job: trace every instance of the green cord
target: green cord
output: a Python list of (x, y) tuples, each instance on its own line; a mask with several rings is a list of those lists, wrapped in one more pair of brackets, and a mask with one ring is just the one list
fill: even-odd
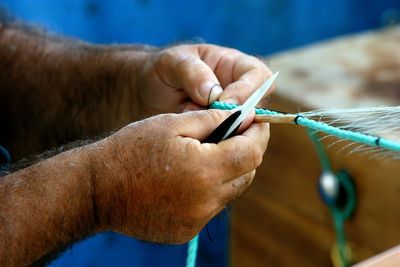
[(347, 174), (344, 172), (336, 172), (336, 177), (339, 181), (339, 182), (343, 187), (346, 193), (347, 197), (346, 205), (342, 208), (340, 210), (342, 217), (343, 215), (343, 220), (348, 220), (353, 215), (356, 205), (356, 194), (355, 190), (354, 185)]
[[(345, 190), (347, 198), (346, 204), (343, 208), (339, 208), (335, 203), (328, 204), (333, 220), (334, 230), (335, 228), (336, 241), (338, 249), (340, 261), (342, 267), (346, 267), (350, 266), (350, 261), (348, 253), (347, 244), (344, 226), (345, 221), (350, 218), (355, 208), (356, 204), (356, 196), (354, 187), (349, 177), (343, 172), (337, 172), (335, 175), (343, 189)], [(329, 158), (324, 148), (317, 135), (313, 133), (311, 129), (307, 128), (306, 127), (308, 135), (314, 144), (320, 163), (324, 172), (329, 172), (333, 174)]]
[(322, 144), (319, 140), (319, 139), (318, 135), (314, 134), (312, 130), (308, 128), (306, 128), (306, 130), (308, 134), (309, 137), (313, 143), (317, 153), (317, 155), (323, 170), (332, 172), (332, 170), (329, 158), (325, 151), (325, 150)]
[(346, 250), (346, 238), (345, 234), (344, 225), (345, 220), (343, 216), (342, 215), (341, 211), (334, 207), (332, 209), (331, 207), (331, 212), (333, 219), (334, 227), (337, 240), (338, 250), (341, 262), (342, 267), (346, 267), (350, 266), (348, 256)]

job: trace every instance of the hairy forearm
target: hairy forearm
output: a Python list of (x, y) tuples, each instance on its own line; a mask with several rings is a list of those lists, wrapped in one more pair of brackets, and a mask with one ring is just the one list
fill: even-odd
[(91, 161), (88, 147), (82, 147), (58, 155), (30, 167), (3, 177), (0, 181), (0, 266), (26, 266), (38, 260), (50, 252), (59, 250), (67, 244), (91, 234), (96, 231), (95, 211), (92, 198), (93, 192), (91, 174), (92, 176)]
[(41, 152), (50, 147), (85, 136), (98, 134), (118, 127), (130, 121), (134, 120), (137, 112), (135, 103), (137, 90), (135, 76), (137, 69), (141, 67), (150, 49), (145, 47), (127, 46), (97, 46), (73, 40), (47, 35), (36, 30), (10, 25), (2, 25), (0, 35), (0, 122), (2, 126), (0, 133), (0, 140), (11, 152), (15, 159), (34, 153)]

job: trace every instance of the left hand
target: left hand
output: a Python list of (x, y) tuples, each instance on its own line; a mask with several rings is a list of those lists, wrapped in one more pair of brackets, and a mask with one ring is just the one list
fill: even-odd
[(189, 241), (199, 232), (210, 219), (219, 213), (229, 203), (236, 199), (251, 183), (255, 174), (255, 170), (261, 163), (269, 138), (269, 128), (267, 123), (253, 123), (243, 134), (227, 139), (217, 144), (203, 143), (197, 140), (202, 140), (233, 112), (218, 110), (208, 110), (182, 114), (163, 114), (133, 123), (104, 139), (85, 147), (85, 151), (76, 151), (75, 159), (81, 156), (83, 165), (87, 166), (84, 160), (88, 158), (90, 176), (78, 176), (83, 185), (88, 185), (87, 181), (92, 182), (90, 199), (96, 209), (96, 232), (110, 230), (124, 233), (146, 241), (178, 244)]
[[(138, 103), (139, 118), (167, 112), (179, 112), (203, 109), (215, 100), (219, 100), (238, 104), (242, 104), (272, 73), (265, 64), (255, 57), (247, 55), (237, 50), (205, 44), (197, 45), (181, 45), (150, 53), (146, 58), (145, 63), (137, 77)], [(211, 87), (213, 89), (210, 95)], [(214, 85), (222, 85), (220, 87)]]

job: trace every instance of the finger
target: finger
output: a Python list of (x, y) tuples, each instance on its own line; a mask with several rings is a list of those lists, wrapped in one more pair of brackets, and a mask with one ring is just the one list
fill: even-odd
[(205, 64), (202, 60), (198, 58), (194, 58), (193, 60), (189, 60), (184, 63), (179, 65), (176, 71), (179, 73), (180, 81), (182, 86), (181, 86), (193, 102), (203, 106), (207, 106), (211, 103), (217, 100), (220, 95), (222, 94), (223, 90), (219, 83), (219, 82), (214, 73), (207, 64)]
[(252, 171), (241, 176), (235, 179), (225, 182), (222, 187), (221, 197), (222, 203), (221, 204), (225, 205), (233, 202), (234, 201), (246, 190), (253, 180), (255, 176), (256, 172), (256, 170), (252, 170)]
[(268, 143), (269, 137), (269, 124), (265, 123), (254, 123), (244, 132), (240, 135), (238, 135), (218, 143), (208, 158), (213, 159), (208, 162), (209, 169), (221, 170), (219, 176), (223, 183), (224, 182), (230, 180), (234, 177), (238, 177), (256, 168), (260, 165)]
[(176, 130), (176, 134), (180, 136), (189, 137), (198, 140), (203, 140), (210, 135), (212, 131), (216, 129), (233, 111), (221, 110), (204, 110), (202, 111), (198, 111), (188, 112), (183, 114), (179, 114), (179, 126)]
[(181, 54), (175, 52), (167, 53), (162, 57), (162, 70), (159, 71), (162, 78), (169, 86), (181, 89), (185, 91), (192, 101), (202, 106), (206, 106), (218, 99), (223, 90), (221, 86), (219, 86), (219, 82), (212, 69), (195, 54)]
[(271, 71), (270, 71), (266, 65), (257, 59), (252, 57), (249, 57), (244, 60), (243, 58), (236, 60), (232, 75), (234, 79), (231, 84), (227, 85), (225, 89), (218, 99), (222, 101), (240, 104), (244, 103), (252, 93), (260, 87), (266, 79), (272, 75)]

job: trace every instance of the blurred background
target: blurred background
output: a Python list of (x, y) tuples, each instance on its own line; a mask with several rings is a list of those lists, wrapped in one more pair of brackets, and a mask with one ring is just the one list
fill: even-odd
[[(0, 4), (17, 17), (30, 23), (40, 25), (58, 34), (70, 36), (91, 42), (104, 44), (117, 43), (143, 43), (158, 46), (163, 46), (181, 42), (195, 42), (202, 41), (235, 48), (251, 54), (264, 56), (338, 36), (382, 27), (400, 21), (400, 0), (328, 0), (324, 1), (310, 0), (214, 0), (192, 1), (164, 0), (56, 0), (0, 0)], [(75, 245), (64, 253), (62, 257), (53, 262), (52, 266), (184, 266), (187, 246), (166, 246), (146, 244), (124, 236), (113, 233), (105, 233), (90, 238)], [(227, 266), (229, 262), (229, 211), (212, 222), (210, 228), (211, 235), (217, 235), (217, 241), (212, 243), (203, 231), (200, 242), (198, 266)]]
[(263, 55), (307, 44), (336, 36), (380, 27), (394, 20), (399, 20), (399, 0), (329, 0), (325, 1), (309, 0), (214, 0), (191, 1), (165, 0), (60, 0), (56, 1), (46, 0), (1, 0), (0, 2), (17, 16), (30, 22), (37, 23), (60, 34), (72, 36), (96, 43), (144, 43), (161, 46), (177, 42), (202, 40), (208, 42), (236, 48), (248, 53)]

